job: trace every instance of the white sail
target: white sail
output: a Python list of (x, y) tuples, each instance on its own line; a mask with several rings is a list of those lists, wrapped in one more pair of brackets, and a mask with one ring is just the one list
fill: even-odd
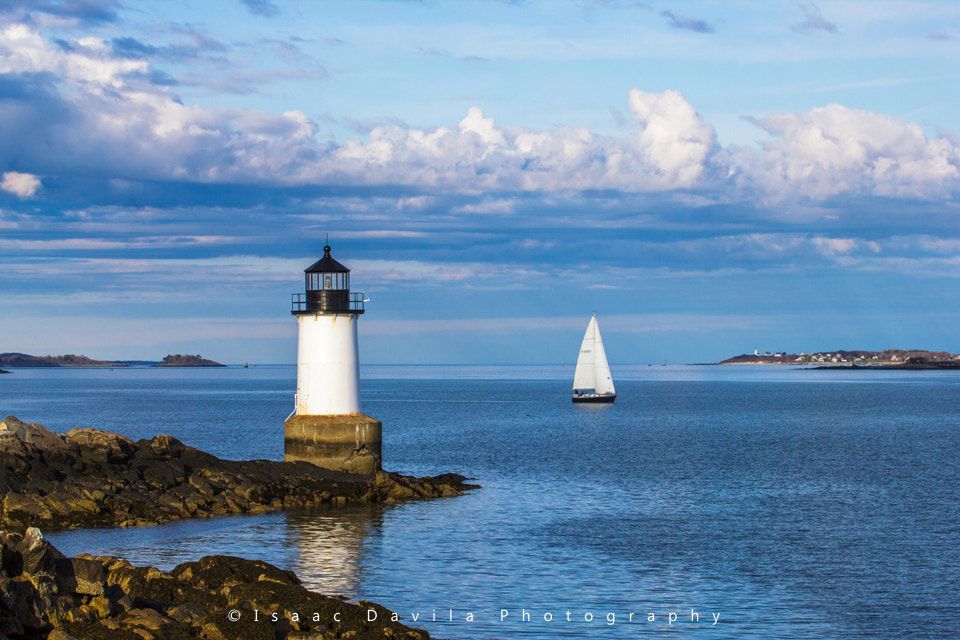
[(575, 372), (573, 390), (592, 390), (598, 394), (616, 394), (595, 314), (589, 323), (582, 342)]
[(615, 391), (599, 328), (596, 322), (596, 316), (592, 318), (595, 329), (594, 356), (594, 370), (595, 392), (599, 394), (615, 394)]
[(586, 330), (580, 349), (577, 362), (573, 384), (573, 389), (578, 390), (594, 389), (595, 385), (594, 349), (595, 337), (597, 328), (596, 319), (594, 315), (590, 321)]

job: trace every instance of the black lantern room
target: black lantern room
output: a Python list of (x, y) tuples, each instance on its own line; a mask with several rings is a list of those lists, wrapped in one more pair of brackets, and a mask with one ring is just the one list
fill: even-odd
[(324, 249), (324, 257), (305, 270), (305, 294), (293, 294), (292, 314), (296, 315), (305, 314), (335, 314), (341, 313), (364, 314), (363, 293), (351, 294), (349, 290), (349, 269), (330, 256), (331, 248), (328, 244)]

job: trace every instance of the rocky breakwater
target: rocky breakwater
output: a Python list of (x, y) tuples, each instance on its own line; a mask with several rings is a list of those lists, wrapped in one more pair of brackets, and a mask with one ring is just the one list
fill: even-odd
[(295, 574), (266, 563), (225, 556), (211, 556), (179, 565), (167, 573), (151, 567), (137, 567), (115, 557), (93, 557), (85, 554), (68, 559), (45, 540), (39, 530), (31, 527), (25, 534), (0, 531), (0, 640), (11, 638), (34, 640), (182, 640), (196, 637), (210, 640), (383, 639), (428, 640), (429, 634), (392, 621), (391, 611), (367, 601), (351, 604), (304, 589)]
[(0, 527), (22, 530), (31, 526), (55, 528), (146, 525), (181, 519), (244, 513), (262, 513), (273, 509), (331, 504), (370, 503), (457, 496), (477, 486), (464, 483), (465, 478), (455, 474), (418, 478), (380, 471), (373, 478), (322, 469), (308, 462), (248, 461), (225, 461), (165, 435), (135, 442), (120, 435), (92, 429), (76, 429), (57, 435), (37, 423), (26, 423), (9, 416), (0, 425)]

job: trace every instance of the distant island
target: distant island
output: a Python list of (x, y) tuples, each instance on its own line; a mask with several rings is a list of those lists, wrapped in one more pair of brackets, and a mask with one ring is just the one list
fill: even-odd
[[(227, 366), (217, 362), (203, 358), (199, 355), (168, 355), (161, 362), (153, 361), (105, 361), (95, 360), (82, 355), (36, 356), (20, 353), (0, 353), (0, 366), (13, 368), (22, 367), (117, 367), (139, 366), (172, 367), (222, 367)], [(0, 373), (11, 373), (1, 369)]]
[(108, 367), (127, 366), (119, 363), (95, 360), (82, 355), (36, 356), (20, 353), (1, 353), (0, 358), (0, 365), (7, 367)]
[(169, 355), (164, 358), (162, 362), (152, 365), (156, 367), (222, 367), (227, 366), (217, 362), (203, 358), (199, 355), (185, 355), (178, 354), (174, 355)]
[(843, 350), (810, 353), (788, 354), (784, 352), (743, 354), (722, 361), (716, 364), (725, 365), (749, 364), (754, 365), (817, 365), (832, 368), (935, 369), (960, 369), (960, 355), (946, 352), (936, 352), (921, 350), (888, 349), (883, 351)]

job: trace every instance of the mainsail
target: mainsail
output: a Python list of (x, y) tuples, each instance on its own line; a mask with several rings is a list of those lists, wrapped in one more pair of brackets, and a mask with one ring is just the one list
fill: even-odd
[(589, 323), (582, 342), (575, 372), (573, 390), (592, 390), (598, 394), (615, 394), (615, 392), (595, 313)]

